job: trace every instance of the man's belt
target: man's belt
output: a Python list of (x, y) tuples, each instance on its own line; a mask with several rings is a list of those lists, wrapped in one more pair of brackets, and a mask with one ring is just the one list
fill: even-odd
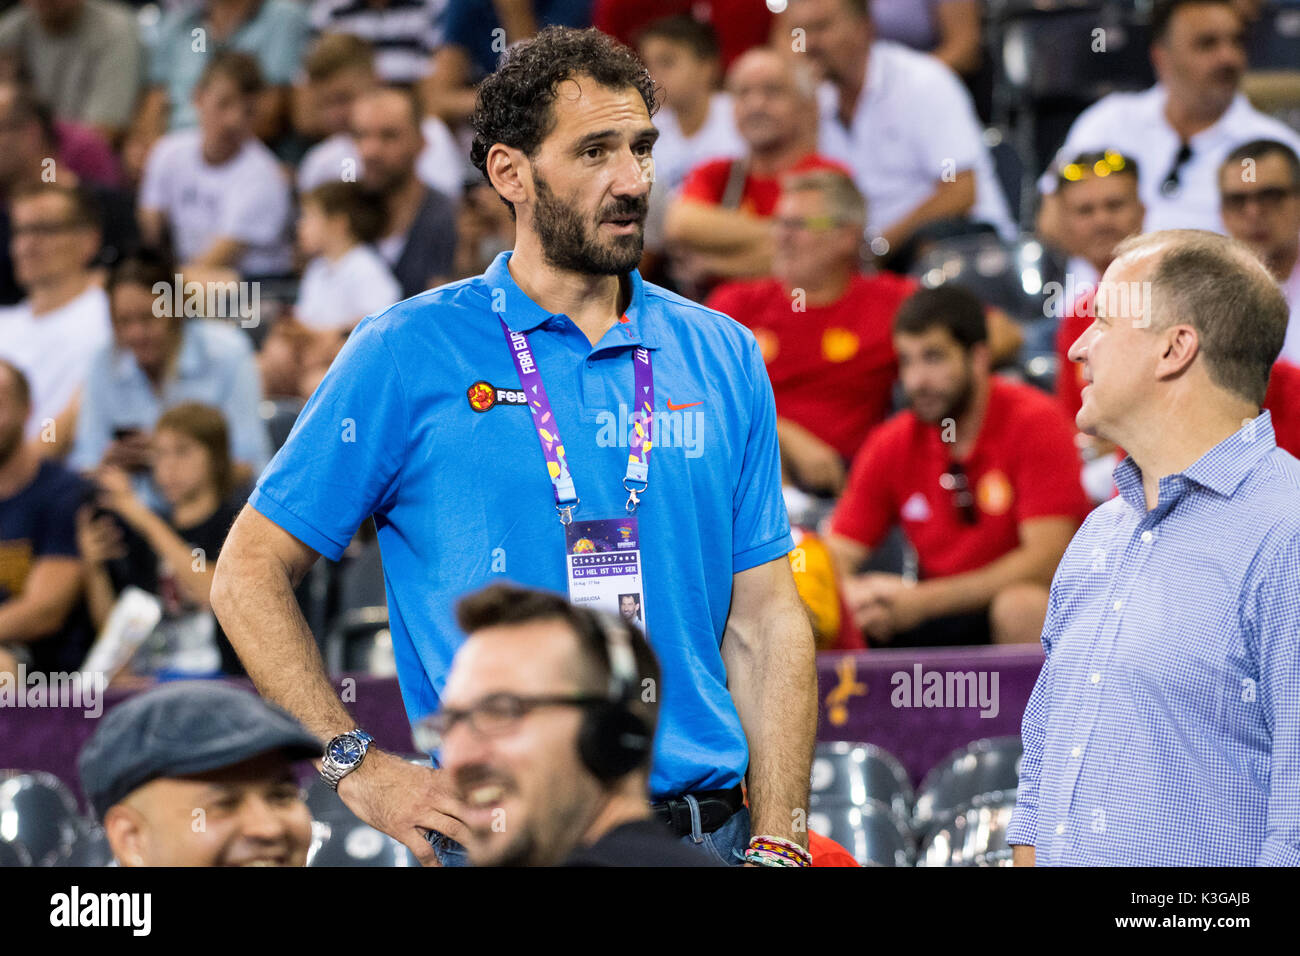
[[(742, 788), (738, 785), (728, 790), (700, 791), (690, 795), (698, 802), (701, 833), (713, 833), (724, 824), (743, 806)], [(689, 836), (693, 833), (691, 809), (684, 795), (669, 798), (651, 806), (654, 816), (681, 837)]]

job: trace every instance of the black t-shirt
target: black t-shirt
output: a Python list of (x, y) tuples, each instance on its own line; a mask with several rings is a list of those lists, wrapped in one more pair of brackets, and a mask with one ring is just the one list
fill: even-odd
[[(164, 619), (205, 612), (186, 599), (178, 587), (172, 573), (141, 537), (133, 534), (128, 536), (126, 559), (115, 562), (110, 571), (114, 586), (119, 591), (128, 586), (133, 585), (158, 596), (163, 605)], [(201, 549), (203, 560), (213, 567), (240, 506), (236, 500), (225, 500), (207, 519), (188, 527), (178, 527), (169, 517), (168, 522), (176, 533), (193, 549)], [(229, 676), (245, 676), (245, 671), (223, 630), (218, 623), (215, 627), (216, 643), (221, 656), (222, 673)]]
[[(75, 519), (78, 508), (88, 499), (89, 488), (81, 478), (57, 463), (44, 461), (30, 484), (11, 497), (0, 499), (0, 604), (22, 593), (34, 563), (43, 558), (61, 558), (78, 559)], [(90, 646), (93, 635), (90, 618), (83, 600), (79, 598), (60, 630), (47, 637), (25, 644), (33, 659), (33, 671), (72, 671), (80, 667)]]
[(668, 829), (656, 820), (647, 818), (622, 825), (610, 831), (594, 843), (577, 850), (562, 864), (567, 867), (719, 867), (725, 866), (705, 850), (685, 845)]

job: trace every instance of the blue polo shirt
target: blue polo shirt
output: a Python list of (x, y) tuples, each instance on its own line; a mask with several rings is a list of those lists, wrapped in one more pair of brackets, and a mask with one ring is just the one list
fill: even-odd
[[(643, 560), (646, 622), (664, 674), (651, 791), (656, 797), (737, 785), (748, 766), (746, 739), (729, 693), (720, 648), (731, 599), (733, 574), (785, 556), (794, 547), (782, 495), (773, 395), (754, 335), (730, 318), (630, 275), (632, 297), (624, 317), (594, 346), (569, 318), (543, 310), (515, 285), (505, 251), (483, 275), (429, 290), (358, 324), (249, 500), (257, 511), (318, 552), (337, 561), (360, 523), (373, 513), (378, 529), (399, 680), (409, 718), (414, 721), (436, 709), (454, 653), (464, 638), (454, 623), (453, 603), (466, 593), (501, 580), (568, 594), (563, 530), (529, 409), (500, 393), (520, 388), (499, 319), (527, 335), (549, 396), (581, 502), (575, 521), (624, 516), (627, 494), (622, 487), (633, 398), (632, 349), (641, 344), (652, 351), (656, 421), (648, 488), (636, 513)], [(502, 397), (483, 412), (470, 406), (470, 389), (482, 381)]]

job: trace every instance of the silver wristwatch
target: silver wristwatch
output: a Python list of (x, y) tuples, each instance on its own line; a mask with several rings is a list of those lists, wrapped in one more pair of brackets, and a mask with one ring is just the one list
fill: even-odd
[(342, 778), (360, 766), (374, 738), (360, 729), (355, 730), (333, 737), (326, 746), (320, 773), (321, 778), (336, 792)]

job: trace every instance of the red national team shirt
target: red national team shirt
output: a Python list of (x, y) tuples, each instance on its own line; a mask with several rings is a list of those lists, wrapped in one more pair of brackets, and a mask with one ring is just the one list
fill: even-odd
[[(721, 159), (707, 162), (691, 170), (681, 188), (681, 196), (698, 202), (717, 205), (724, 198), (733, 160)], [(759, 177), (751, 173), (746, 177), (738, 209), (762, 217), (772, 216), (780, 196), (780, 177)], [(851, 172), (841, 164), (815, 153), (810, 153), (785, 172), (796, 173), (833, 169), (851, 176)]]
[(892, 343), (892, 322), (900, 303), (919, 287), (913, 279), (887, 273), (853, 276), (844, 295), (834, 303), (795, 312), (793, 295), (776, 279), (727, 283), (713, 292), (706, 305), (728, 314), (755, 332), (774, 391), (777, 414), (796, 423), (835, 449), (845, 460), (851, 460), (870, 430), (888, 416), (898, 369)]
[(1073, 363), (1068, 357), (1068, 351), (1072, 345), (1092, 323), (1092, 303), (1095, 292), (1095, 287), (1079, 296), (1058, 325), (1055, 347), (1059, 363), (1056, 380), (1056, 395), (1072, 422), (1082, 406), (1081, 392), (1085, 384), (1083, 378), (1083, 363)]
[(946, 577), (978, 569), (1020, 546), (1018, 523), (1039, 517), (1066, 517), (1080, 523), (1091, 508), (1079, 481), (1080, 463), (1073, 441), (1073, 429), (1053, 399), (1032, 387), (993, 377), (984, 421), (970, 455), (962, 464), (975, 498), (978, 520), (974, 525), (964, 523), (953, 492), (941, 487), (940, 477), (949, 467), (951, 447), (942, 441), (940, 426), (922, 423), (910, 410), (899, 414), (872, 431), (853, 464), (847, 488), (831, 520), (831, 531), (874, 549), (897, 522), (917, 552), (920, 578)]
[(753, 47), (768, 44), (773, 16), (767, 5), (754, 0), (596, 0), (592, 12), (592, 24), (603, 32), (610, 34), (629, 46), (634, 46), (641, 31), (655, 20), (672, 15), (689, 14), (710, 23), (717, 34), (724, 71), (741, 54)]
[(1277, 445), (1295, 456), (1300, 458), (1300, 367), (1285, 361), (1279, 361), (1273, 366), (1263, 407), (1270, 410)]
[[(1072, 422), (1082, 405), (1081, 393), (1085, 383), (1083, 379), (1083, 363), (1073, 363), (1068, 358), (1068, 349), (1092, 323), (1091, 308), (1093, 295), (1092, 290), (1080, 296), (1058, 327), (1055, 344), (1059, 362), (1056, 384), (1056, 396)], [(1273, 367), (1263, 408), (1270, 409), (1277, 445), (1300, 458), (1300, 367), (1279, 360)]]

